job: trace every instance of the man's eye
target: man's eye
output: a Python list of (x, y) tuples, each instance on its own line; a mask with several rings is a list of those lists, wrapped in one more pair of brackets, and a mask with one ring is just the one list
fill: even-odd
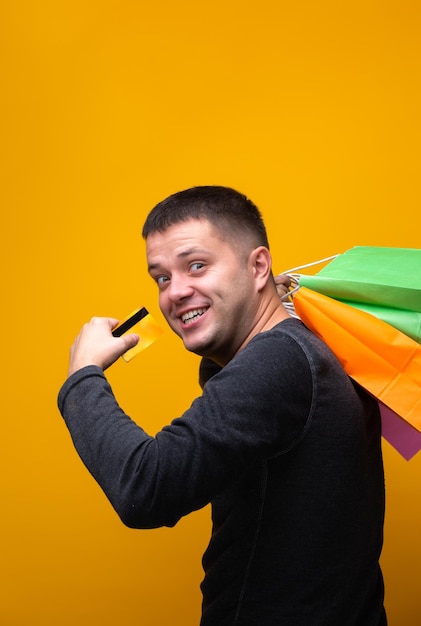
[(169, 279), (168, 276), (166, 276), (162, 275), (164, 276), (159, 276), (155, 279), (158, 285), (158, 286), (162, 287)]
[(198, 262), (194, 262), (196, 263), (192, 263), (190, 267), (193, 272), (201, 270), (204, 266), (204, 263)]

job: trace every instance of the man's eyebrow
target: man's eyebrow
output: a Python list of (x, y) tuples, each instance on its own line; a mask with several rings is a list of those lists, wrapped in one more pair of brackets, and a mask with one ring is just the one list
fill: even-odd
[(196, 254), (200, 253), (201, 254), (205, 254), (206, 252), (207, 251), (197, 246), (194, 246), (185, 250), (184, 250), (177, 254), (177, 258), (181, 258), (192, 255), (192, 254)]
[[(207, 251), (199, 247), (194, 246), (185, 250), (183, 250), (176, 255), (177, 258), (182, 258), (187, 257), (194, 254), (205, 254), (208, 252)], [(154, 263), (148, 264), (148, 272), (150, 272), (156, 270), (160, 268), (161, 264), (158, 262), (159, 263)]]

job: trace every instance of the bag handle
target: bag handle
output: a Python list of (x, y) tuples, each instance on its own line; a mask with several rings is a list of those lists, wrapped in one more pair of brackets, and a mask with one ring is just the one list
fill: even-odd
[(300, 287), (300, 273), (297, 271), (310, 267), (326, 263), (338, 257), (339, 253), (326, 258), (289, 269), (280, 273), (286, 275), (287, 275), (291, 282), (290, 287), (287, 293), (279, 298), (289, 314), (293, 317), (300, 319), (297, 313), (296, 313), (293, 301), (293, 297)]

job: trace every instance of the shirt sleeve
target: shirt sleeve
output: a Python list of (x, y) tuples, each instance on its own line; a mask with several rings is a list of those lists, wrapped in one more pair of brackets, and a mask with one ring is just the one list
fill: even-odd
[(88, 366), (72, 375), (65, 383), (59, 393), (58, 404), (80, 457), (99, 484), (124, 523), (130, 527), (145, 528), (174, 525), (182, 516), (207, 504), (239, 474), (263, 459), (283, 453), (295, 446), (303, 437), (310, 414), (312, 391), (311, 369), (303, 351), (291, 337), (269, 332), (257, 336), (224, 368), (208, 380), (202, 394), (180, 418), (175, 419), (154, 437), (150, 436), (121, 409), (101, 369), (95, 366)]

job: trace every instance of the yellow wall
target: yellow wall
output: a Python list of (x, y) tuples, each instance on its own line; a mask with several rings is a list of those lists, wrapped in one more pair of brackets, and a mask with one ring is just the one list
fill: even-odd
[[(169, 193), (194, 184), (227, 184), (241, 189), (260, 205), (270, 231), (276, 271), (363, 245), (420, 247), (420, 55), (420, 4), (409, 0), (305, 1), (265, 0), (251, 3), (238, 0), (137, 2), (133, 0), (2, 1), (0, 6), (1, 120), (2, 129), (1, 172), (2, 336), (1, 567), (0, 624), (7, 626), (81, 626), (125, 624), (195, 626), (200, 610), (201, 555), (210, 533), (208, 508), (183, 520), (175, 529), (136, 531), (125, 529), (79, 460), (56, 408), (56, 394), (66, 375), (68, 348), (80, 325), (94, 314), (122, 317), (138, 305), (147, 305), (159, 320), (155, 290), (145, 271), (144, 249), (139, 232), (148, 209)], [(383, 561), (390, 626), (418, 626), (421, 614), (418, 574), (421, 552), (419, 536), (421, 453), (408, 463), (384, 442), (387, 494), (387, 517)], [(121, 404), (152, 433), (183, 411), (197, 392), (196, 362), (167, 331), (162, 339), (129, 364), (118, 362), (108, 373)]]

